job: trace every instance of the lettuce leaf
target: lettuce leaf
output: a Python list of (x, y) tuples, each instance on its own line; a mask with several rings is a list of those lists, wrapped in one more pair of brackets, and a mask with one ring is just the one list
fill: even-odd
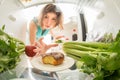
[(5, 26), (4, 24), (0, 30), (0, 73), (2, 73), (8, 70), (14, 69), (15, 68), (17, 64), (20, 60), (19, 56), (23, 53), (25, 49), (25, 45), (24, 42), (21, 41), (12, 36), (11, 36), (5, 32), (4, 33)]

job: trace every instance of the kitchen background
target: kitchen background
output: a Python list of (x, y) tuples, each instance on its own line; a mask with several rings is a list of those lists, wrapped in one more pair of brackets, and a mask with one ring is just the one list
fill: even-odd
[[(120, 27), (120, 7), (119, 5), (120, 1), (118, 0), (74, 0), (76, 1), (68, 0), (37, 0), (40, 3), (29, 2), (23, 2), (26, 1), (27, 0), (0, 0), (0, 27), (1, 25), (1, 28), (4, 23), (6, 26), (5, 31), (16, 37), (25, 42), (28, 38), (28, 25), (30, 20), (35, 16), (39, 14), (41, 8), (46, 4), (43, 3), (54, 3), (58, 5), (62, 10), (64, 15), (64, 26), (65, 30), (60, 34), (64, 34), (69, 40), (72, 40), (71, 36), (73, 33), (73, 31), (74, 27), (77, 31), (78, 35), (78, 41), (82, 41), (84, 36), (85, 36), (86, 40), (91, 40), (91, 37), (96, 37), (96, 35), (101, 35), (101, 33), (103, 33), (107, 31), (109, 32), (113, 32), (114, 34), (118, 33), (115, 31), (118, 30)], [(85, 22), (85, 31), (86, 31), (83, 35), (82, 28), (83, 24), (81, 21), (82, 19), (80, 15), (83, 14), (83, 18)], [(31, 1), (35, 1), (36, 0), (31, 0)], [(22, 2), (20, 1), (24, 1)], [(56, 33), (57, 35), (57, 32)]]

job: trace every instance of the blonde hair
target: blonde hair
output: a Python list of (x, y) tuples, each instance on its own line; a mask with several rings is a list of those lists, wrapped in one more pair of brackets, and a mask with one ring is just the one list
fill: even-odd
[(57, 21), (55, 26), (53, 27), (59, 26), (60, 29), (63, 29), (63, 14), (59, 7), (55, 6), (57, 5), (51, 4), (47, 4), (43, 9), (41, 13), (40, 14), (39, 18), (40, 22), (40, 25), (43, 26), (42, 22), (44, 17), (44, 15), (46, 15), (48, 13), (52, 12), (56, 14), (57, 16)]

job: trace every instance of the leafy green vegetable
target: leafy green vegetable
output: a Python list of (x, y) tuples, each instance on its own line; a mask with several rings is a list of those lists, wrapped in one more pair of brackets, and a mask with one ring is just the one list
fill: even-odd
[[(95, 77), (94, 76), (94, 80), (119, 80), (120, 78), (120, 63), (119, 65), (120, 59), (120, 49), (119, 51), (120, 47), (120, 29), (118, 33), (119, 34), (117, 34), (115, 39), (110, 43), (102, 42), (67, 42), (63, 43), (63, 51), (69, 56), (73, 58), (77, 61), (79, 61), (76, 64), (78, 69), (81, 69), (79, 70), (89, 74), (93, 73)], [(111, 37), (111, 33), (109, 36)], [(107, 39), (104, 40), (107, 41)], [(82, 63), (82, 64), (80, 63), (81, 61)]]
[(56, 40), (55, 43), (63, 43), (63, 41), (61, 40)]
[(110, 43), (114, 41), (112, 33), (105, 33), (104, 36), (97, 41), (98, 42)]
[(20, 60), (19, 56), (23, 53), (25, 48), (25, 44), (21, 41), (17, 39), (12, 36), (11, 36), (8, 34), (4, 32), (5, 26), (4, 24), (0, 30), (0, 73), (2, 73), (8, 70), (10, 70), (16, 67), (17, 64)]

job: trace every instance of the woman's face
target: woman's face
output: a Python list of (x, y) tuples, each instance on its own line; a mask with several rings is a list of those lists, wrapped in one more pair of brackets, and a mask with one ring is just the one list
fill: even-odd
[(57, 15), (56, 14), (51, 12), (52, 13), (47, 13), (47, 14), (43, 16), (43, 20), (42, 24), (43, 22), (43, 27), (44, 29), (48, 29), (53, 28), (56, 24), (57, 19)]

